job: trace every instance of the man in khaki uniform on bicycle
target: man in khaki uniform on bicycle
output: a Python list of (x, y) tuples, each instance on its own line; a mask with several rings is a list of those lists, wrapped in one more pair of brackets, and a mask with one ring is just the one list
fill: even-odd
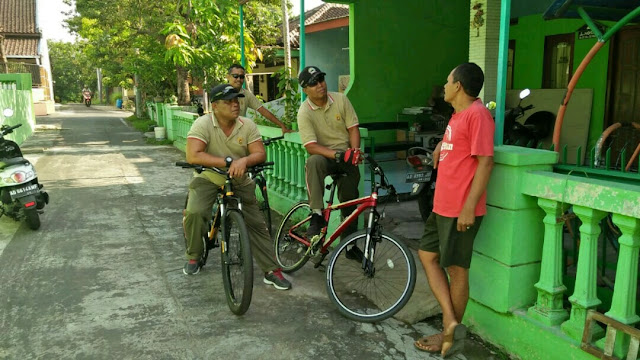
[[(227, 169), (234, 181), (234, 192), (244, 201), (242, 210), (249, 234), (254, 258), (265, 274), (264, 282), (282, 290), (290, 289), (292, 284), (282, 276), (281, 270), (275, 261), (274, 250), (263, 215), (259, 209), (255, 195), (255, 184), (246, 173), (248, 167), (262, 163), (267, 159), (262, 139), (256, 125), (250, 119), (239, 116), (239, 105), (238, 98), (244, 96), (228, 83), (214, 87), (211, 91), (210, 96), (213, 112), (198, 118), (193, 124), (187, 136), (186, 159), (188, 163)], [(217, 195), (225, 181), (223, 176), (206, 170), (200, 174), (196, 173), (189, 185), (189, 199), (186, 207), (184, 224), (187, 241), (186, 255), (188, 260), (183, 269), (183, 273), (193, 275), (198, 273), (201, 266), (199, 260), (204, 250), (201, 238), (211, 214), (211, 210)]]
[[(360, 175), (357, 165), (360, 161), (360, 138), (358, 118), (352, 105), (346, 96), (342, 93), (328, 92), (324, 78), (326, 74), (315, 66), (307, 66), (300, 72), (298, 79), (303, 92), (309, 97), (300, 106), (297, 116), (299, 131), (303, 145), (310, 155), (306, 162), (305, 168), (306, 182), (309, 199), (309, 204), (313, 212), (307, 234), (309, 238), (319, 234), (326, 223), (322, 215), (325, 177), (331, 174), (342, 173), (347, 175), (338, 179), (338, 198), (341, 203), (358, 197), (358, 186)], [(355, 259), (362, 259), (362, 251), (354, 246), (347, 253)], [(356, 230), (357, 223), (355, 221), (343, 234), (343, 239)], [(343, 218), (352, 213), (355, 207), (350, 207), (341, 210)]]

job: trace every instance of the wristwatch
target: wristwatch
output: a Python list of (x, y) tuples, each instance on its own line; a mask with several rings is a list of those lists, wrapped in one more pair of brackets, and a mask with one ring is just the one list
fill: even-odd
[(344, 156), (344, 151), (336, 151), (335, 155), (335, 159), (336, 163), (341, 163)]
[(233, 158), (229, 156), (228, 156), (226, 157), (225, 158), (225, 163), (227, 168), (230, 167), (231, 163), (233, 162)]

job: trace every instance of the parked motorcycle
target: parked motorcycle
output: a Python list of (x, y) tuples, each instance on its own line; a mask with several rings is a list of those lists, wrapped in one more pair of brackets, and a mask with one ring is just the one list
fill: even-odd
[(90, 107), (91, 103), (91, 99), (92, 97), (91, 92), (87, 91), (86, 90), (83, 94), (84, 104), (88, 107)]
[(420, 214), (423, 220), (426, 220), (432, 212), (437, 174), (437, 169), (433, 169), (433, 152), (438, 142), (442, 140), (442, 137), (435, 137), (430, 139), (429, 147), (413, 147), (408, 150), (406, 161), (412, 168), (413, 172), (408, 173), (405, 181), (408, 183), (413, 183), (411, 194), (417, 196), (418, 205)]
[(533, 104), (523, 107), (521, 106), (522, 100), (529, 96), (531, 92), (529, 89), (525, 89), (520, 92), (519, 96), (520, 100), (517, 106), (506, 111), (504, 121), (504, 143), (507, 145), (513, 145), (534, 148), (544, 139), (551, 134), (555, 120), (555, 115), (547, 111), (539, 111), (533, 114), (522, 124), (516, 120), (523, 116), (525, 112), (534, 108)]
[[(16, 221), (20, 221), (24, 218), (29, 228), (36, 230), (41, 226), (39, 215), (44, 207), (49, 201), (49, 194), (42, 190), (43, 186), (38, 181), (35, 169), (31, 163), (23, 157), (19, 146), (13, 141), (3, 137), (11, 133), (23, 124), (18, 124), (13, 126), (0, 125), (0, 217), (6, 215)], [(2, 114), (7, 118), (13, 116), (13, 110), (5, 109)]]

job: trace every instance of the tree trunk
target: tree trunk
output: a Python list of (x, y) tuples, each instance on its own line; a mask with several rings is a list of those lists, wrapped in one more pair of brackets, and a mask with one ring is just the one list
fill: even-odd
[(191, 100), (190, 97), (188, 78), (188, 70), (182, 67), (177, 66), (177, 89), (178, 105), (190, 105)]

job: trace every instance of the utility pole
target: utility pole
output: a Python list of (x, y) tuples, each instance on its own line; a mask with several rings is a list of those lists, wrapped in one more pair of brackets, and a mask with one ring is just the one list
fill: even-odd
[(97, 83), (98, 99), (101, 104), (103, 104), (102, 97), (102, 77), (101, 68), (96, 68), (97, 78)]
[[(139, 78), (137, 66), (136, 67), (136, 71), (134, 75), (134, 80), (135, 104), (135, 113), (137, 118), (141, 118), (142, 116), (142, 103), (141, 105), (142, 100), (139, 87)], [(135, 51), (137, 57), (139, 57), (140, 52), (138, 48), (136, 48)]]
[(288, 0), (282, 0), (281, 2), (283, 23), (282, 27), (283, 35), (285, 66), (288, 76), (291, 77), (291, 55), (289, 33), (290, 31), (289, 26), (289, 22), (286, 4)]

